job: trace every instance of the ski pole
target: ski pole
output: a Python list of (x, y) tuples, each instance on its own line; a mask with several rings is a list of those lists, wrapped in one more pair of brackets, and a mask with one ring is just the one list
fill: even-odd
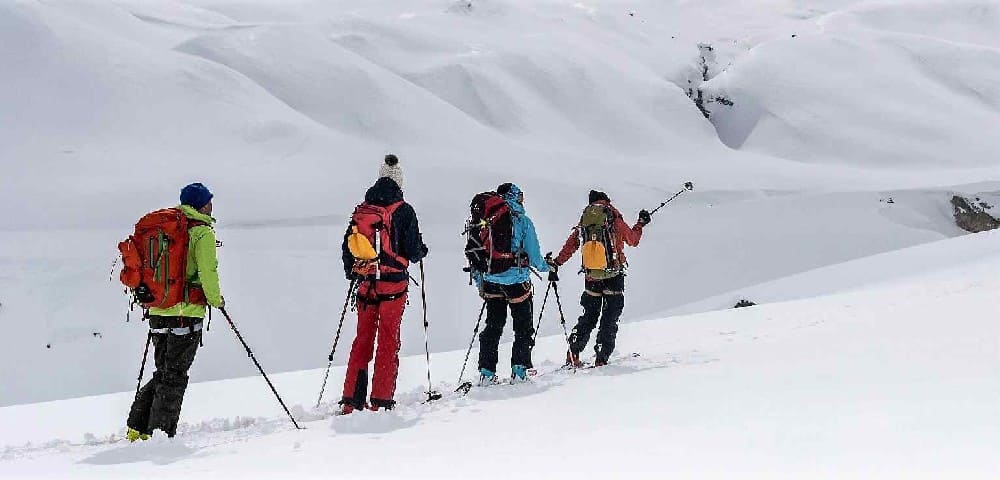
[(137, 380), (137, 385), (136, 390), (135, 399), (138, 399), (141, 383), (144, 373), (144, 368), (147, 360), (149, 347), (151, 340), (153, 334), (150, 331), (147, 335), (147, 338), (144, 351), (139, 374)]
[(529, 271), (536, 276), (539, 280), (544, 281), (544, 280), (538, 271), (533, 267), (529, 267)]
[(430, 357), (429, 352), (428, 330), (429, 324), (427, 318), (427, 304), (425, 284), (425, 273), (423, 260), (419, 263), (421, 282), (420, 282), (423, 313), (423, 320), (425, 343), (425, 350), (427, 370), (428, 391), (426, 392), (428, 397), (427, 402), (442, 399), (442, 394), (432, 389)]
[(360, 280), (352, 279), (346, 296), (332, 348), (328, 357), (328, 361), (321, 388), (316, 404), (316, 408), (319, 407), (323, 397), (332, 365), (334, 356), (340, 337), (343, 324), (351, 297), (356, 287), (360, 284)]
[(538, 333), (545, 308), (550, 291), (554, 282), (550, 281), (544, 295), (543, 302), (540, 308), (540, 312), (533, 336), (533, 342), (537, 337)]
[(657, 207), (648, 213), (651, 215), (655, 214), (657, 211), (676, 198), (680, 195), (687, 191), (691, 191), (694, 187), (692, 182), (685, 182), (684, 188), (679, 191), (672, 196)]
[(463, 382), (464, 374), (473, 345), (478, 334), (483, 315), (487, 306), (487, 302), (484, 300), (473, 334), (472, 338), (469, 345), (458, 381), (459, 386), (455, 391), (457, 392), (465, 390), (466, 392), (472, 386), (471, 382)]
[(564, 337), (566, 341), (567, 345), (569, 345), (569, 338), (567, 330), (566, 323), (561, 304), (561, 300), (558, 291), (558, 287), (557, 282), (551, 282), (554, 291), (558, 309), (560, 317), (560, 321), (564, 332)]
[(303, 429), (298, 424), (278, 393), (274, 386), (267, 376), (259, 362), (258, 362), (250, 348), (243, 338), (239, 331), (224, 307), (220, 307), (219, 310), (224, 316), (239, 340), (244, 347), (250, 359), (251, 359), (258, 369), (280, 404), (292, 422), (296, 429)]
[(115, 256), (110, 270), (109, 277), (109, 282), (113, 282), (114, 271), (118, 261), (118, 256)]

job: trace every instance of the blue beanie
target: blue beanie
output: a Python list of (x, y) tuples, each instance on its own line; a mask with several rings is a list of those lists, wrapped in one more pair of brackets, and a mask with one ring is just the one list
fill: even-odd
[(202, 183), (193, 183), (186, 186), (181, 190), (180, 197), (180, 201), (182, 205), (188, 205), (196, 209), (201, 209), (211, 201), (214, 195)]

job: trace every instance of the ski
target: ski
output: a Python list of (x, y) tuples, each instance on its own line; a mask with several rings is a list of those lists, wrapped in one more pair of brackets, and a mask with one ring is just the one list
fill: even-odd
[[(604, 365), (597, 366), (593, 360), (587, 361), (583, 361), (580, 366), (575, 366), (569, 363), (564, 364), (559, 370), (568, 370), (572, 371), (579, 370), (587, 370), (609, 365), (613, 362), (609, 358), (609, 362)], [(613, 357), (613, 360), (618, 361), (627, 358), (637, 358), (641, 357), (641, 354), (637, 352), (633, 352), (623, 357)]]
[(454, 391), (461, 396), (466, 396), (474, 387), (479, 388), (490, 388), (500, 386), (507, 386), (527, 384), (531, 384), (531, 379), (539, 377), (545, 374), (547, 372), (541, 372), (533, 368), (529, 370), (527, 379), (523, 380), (514, 381), (510, 378), (499, 378), (494, 382), (488, 384), (482, 385), (477, 382), (469, 381), (464, 382)]

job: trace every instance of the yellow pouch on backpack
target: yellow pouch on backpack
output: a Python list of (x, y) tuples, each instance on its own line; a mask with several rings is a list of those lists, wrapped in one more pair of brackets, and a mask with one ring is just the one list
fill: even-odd
[(582, 249), (583, 265), (585, 269), (592, 270), (604, 270), (608, 268), (607, 253), (605, 246), (602, 242), (595, 240), (590, 240), (583, 244)]
[(362, 234), (358, 230), (356, 226), (352, 226), (352, 232), (348, 235), (347, 242), (348, 248), (352, 255), (354, 257), (359, 260), (368, 261), (376, 259), (378, 255), (375, 249), (369, 240)]

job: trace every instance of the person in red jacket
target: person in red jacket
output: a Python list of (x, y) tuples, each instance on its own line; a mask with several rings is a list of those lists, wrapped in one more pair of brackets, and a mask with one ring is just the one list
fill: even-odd
[[(380, 177), (366, 193), (365, 202), (356, 209), (344, 238), (342, 256), (347, 279), (358, 282), (356, 298), (358, 314), (357, 334), (352, 346), (346, 372), (340, 414), (350, 414), (356, 409), (392, 409), (395, 404), (394, 398), (399, 362), (401, 320), (407, 301), (407, 290), (410, 277), (407, 269), (410, 263), (419, 262), (427, 255), (428, 249), (422, 240), (415, 211), (403, 198), (403, 175), (396, 156), (389, 154), (380, 170)], [(365, 218), (366, 212), (385, 212), (385, 218), (377, 218), (379, 223), (388, 223), (386, 230), (375, 233), (381, 238), (371, 244), (379, 246), (378, 260), (366, 262), (356, 259), (349, 246), (352, 234)], [(372, 382), (370, 403), (368, 397), (369, 364), (374, 356), (375, 363), (371, 377)]]
[[(624, 251), (624, 244), (634, 247), (639, 245), (644, 226), (652, 220), (648, 211), (642, 210), (635, 225), (630, 227), (624, 220), (621, 213), (611, 205), (610, 198), (603, 192), (592, 190), (589, 194), (589, 208), (600, 207), (592, 210), (605, 212), (607, 218), (605, 225), (609, 233), (607, 241), (611, 251), (607, 253), (606, 266), (600, 269), (582, 269), (586, 274), (584, 291), (581, 297), (583, 312), (569, 337), (569, 349), (567, 353), (567, 365), (582, 366), (579, 356), (588, 343), (592, 330), (600, 323), (595, 346), (595, 366), (605, 365), (614, 349), (619, 320), (624, 308), (625, 273), (628, 264)], [(580, 224), (574, 227), (557, 257), (549, 260), (552, 266), (558, 267), (566, 263), (581, 246), (586, 228), (583, 218)]]

